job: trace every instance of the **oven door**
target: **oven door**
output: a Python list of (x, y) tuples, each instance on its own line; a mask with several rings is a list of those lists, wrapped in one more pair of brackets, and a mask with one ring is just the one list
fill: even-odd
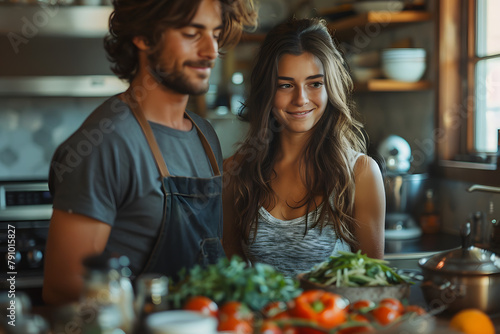
[(41, 181), (37, 182), (9, 181), (0, 184), (0, 245), (1, 259), (0, 263), (2, 272), (6, 273), (7, 279), (0, 282), (0, 289), (5, 290), (26, 291), (29, 295), (36, 294), (32, 298), (35, 305), (40, 297), (41, 288), (43, 284), (43, 268), (45, 248), (52, 211), (52, 199), (50, 195), (47, 182)]

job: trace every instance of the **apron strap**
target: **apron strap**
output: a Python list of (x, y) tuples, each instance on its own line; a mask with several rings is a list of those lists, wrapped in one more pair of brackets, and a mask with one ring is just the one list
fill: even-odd
[(211, 147), (203, 133), (198, 126), (189, 115), (186, 111), (185, 114), (190, 121), (191, 119), (191, 121), (196, 128), (200, 139), (207, 155), (208, 155), (214, 175), (217, 176), (221, 175), (220, 172), (218, 164), (214, 153)]
[[(124, 95), (125, 99), (142, 129), (152, 153), (161, 176), (163, 178), (170, 176), (168, 169), (150, 125), (136, 100), (134, 95), (130, 92), (126, 92)], [(220, 171), (214, 153), (206, 138), (198, 126), (185, 111), (185, 116), (191, 121), (196, 128), (198, 135), (211, 164), (212, 170), (215, 176), (220, 176)]]

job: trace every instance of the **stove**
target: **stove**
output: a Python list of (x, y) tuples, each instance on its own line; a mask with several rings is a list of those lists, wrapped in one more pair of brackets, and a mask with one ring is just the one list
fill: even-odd
[(14, 280), (0, 282), (0, 288), (5, 289), (11, 287), (11, 283), (15, 282), (15, 289), (41, 288), (43, 284), (43, 272), (44, 254), (50, 220), (52, 213), (52, 199), (46, 181), (7, 181), (0, 184), (0, 262), (2, 273), (6, 273), (7, 278), (14, 278)]

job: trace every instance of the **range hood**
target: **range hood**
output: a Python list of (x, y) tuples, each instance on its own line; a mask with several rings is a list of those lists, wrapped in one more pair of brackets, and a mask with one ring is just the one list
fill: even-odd
[(108, 20), (112, 10), (112, 6), (94, 6), (50, 5), (40, 2), (36, 4), (24, 4), (16, 3), (0, 4), (0, 34), (5, 35), (10, 34), (11, 38), (21, 37), (30, 40), (38, 36), (81, 37), (91, 38), (104, 37), (108, 30)]
[(128, 84), (114, 76), (100, 75), (90, 75), (86, 76), (52, 76), (30, 77), (0, 77), (0, 96), (57, 96), (80, 97), (97, 97), (108, 96), (120, 93), (127, 89)]
[(18, 3), (0, 4), (0, 96), (50, 96), (93, 97), (110, 96), (124, 91), (129, 86), (113, 74), (103, 46), (103, 38), (108, 30), (108, 20), (112, 10), (112, 6), (78, 6), (50, 5), (39, 2), (34, 4), (24, 4)]

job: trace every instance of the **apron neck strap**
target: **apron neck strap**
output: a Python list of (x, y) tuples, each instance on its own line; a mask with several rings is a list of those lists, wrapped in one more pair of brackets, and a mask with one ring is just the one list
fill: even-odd
[[(124, 99), (131, 109), (141, 128), (145, 136), (154, 158), (158, 169), (162, 178), (170, 176), (168, 169), (152, 130), (133, 93), (127, 90), (124, 95)], [(207, 140), (198, 126), (187, 113), (184, 113), (196, 128), (199, 137), (211, 164), (212, 170), (215, 176), (220, 176), (220, 171), (215, 156)]]

